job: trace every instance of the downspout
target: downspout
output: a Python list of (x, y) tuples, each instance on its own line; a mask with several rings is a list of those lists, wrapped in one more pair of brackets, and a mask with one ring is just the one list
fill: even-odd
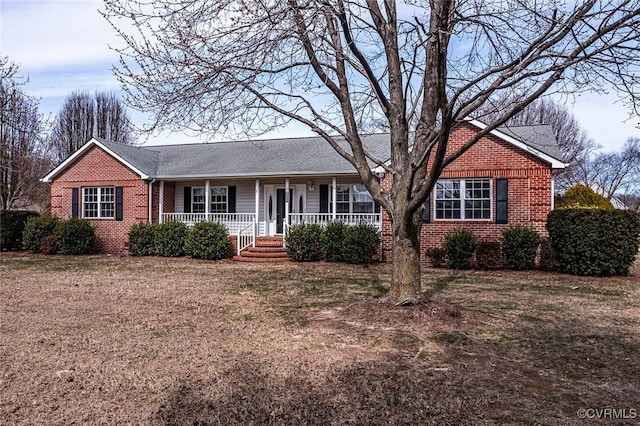
[(148, 204), (148, 223), (153, 223), (152, 220), (153, 208), (152, 204), (153, 200), (153, 184), (156, 180), (154, 177), (149, 183)]

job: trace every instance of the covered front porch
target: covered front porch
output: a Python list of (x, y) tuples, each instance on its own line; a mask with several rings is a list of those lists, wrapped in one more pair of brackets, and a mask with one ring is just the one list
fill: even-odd
[(152, 215), (157, 222), (179, 221), (191, 226), (198, 222), (207, 221), (223, 224), (236, 239), (236, 249), (238, 253), (250, 246), (255, 246), (257, 237), (282, 236), (285, 243), (287, 231), (291, 226), (303, 223), (311, 223), (324, 226), (331, 222), (339, 221), (349, 225), (365, 223), (381, 228), (382, 216), (379, 208), (356, 176), (306, 176), (280, 179), (267, 177), (251, 179), (241, 178), (192, 180), (188, 181), (159, 181), (157, 193), (157, 215)]

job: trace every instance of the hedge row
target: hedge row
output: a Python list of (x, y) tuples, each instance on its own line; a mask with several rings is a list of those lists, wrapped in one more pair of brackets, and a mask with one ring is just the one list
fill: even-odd
[(502, 241), (494, 241), (478, 240), (471, 230), (459, 229), (445, 233), (442, 248), (431, 248), (426, 251), (427, 256), (436, 268), (445, 265), (452, 269), (466, 269), (471, 267), (474, 253), (477, 267), (483, 269), (494, 269), (504, 265), (511, 269), (530, 269), (534, 267), (537, 250), (540, 244), (540, 237), (532, 228), (521, 226), (515, 226), (502, 230)]
[(288, 253), (292, 260), (302, 262), (319, 260), (323, 258), (330, 262), (344, 261), (356, 264), (364, 264), (369, 263), (377, 250), (381, 240), (379, 231), (374, 225), (362, 224), (354, 226), (347, 226), (340, 222), (333, 222), (323, 228), (316, 224), (303, 224), (292, 226), (287, 234), (286, 241)]
[(46, 254), (53, 254), (55, 253), (73, 255), (80, 255), (88, 253), (93, 250), (95, 241), (95, 230), (88, 220), (73, 218), (63, 220), (50, 216), (38, 216), (29, 218), (24, 227), (22, 240), (24, 248), (35, 253), (42, 252)]
[(640, 213), (622, 210), (584, 209), (563, 209), (552, 211), (549, 215), (547, 225), (551, 241), (551, 247), (559, 271), (577, 275), (602, 276), (627, 275), (631, 266), (636, 258), (640, 244)]
[(165, 257), (177, 257), (187, 255), (195, 258), (211, 260), (218, 260), (228, 257), (231, 247), (228, 231), (224, 225), (211, 222), (200, 222), (189, 228), (182, 222), (172, 221), (161, 224), (137, 223), (130, 228), (126, 245), (130, 255), (139, 256), (159, 255)]

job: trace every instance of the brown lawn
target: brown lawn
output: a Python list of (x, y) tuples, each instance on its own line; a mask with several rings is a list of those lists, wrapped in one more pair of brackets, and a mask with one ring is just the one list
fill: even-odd
[(430, 302), (418, 307), (397, 308), (380, 299), (389, 283), (389, 266), (376, 264), (368, 268), (339, 264), (251, 265), (183, 259), (115, 257), (67, 257), (4, 253), (0, 257), (0, 424), (68, 424), (383, 424), (635, 424), (640, 418), (640, 272), (637, 265), (630, 277), (586, 278), (536, 272), (426, 270), (424, 276), (425, 289), (431, 296)]

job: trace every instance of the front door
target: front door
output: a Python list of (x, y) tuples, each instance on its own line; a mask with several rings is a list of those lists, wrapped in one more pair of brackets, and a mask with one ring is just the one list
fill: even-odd
[[(286, 198), (286, 190), (283, 188), (276, 188), (276, 233), (280, 234), (283, 233), (283, 224), (285, 220), (286, 216), (285, 212)], [(291, 200), (295, 200), (294, 193), (294, 188), (289, 189)], [(289, 213), (294, 213), (293, 202), (289, 202)]]

